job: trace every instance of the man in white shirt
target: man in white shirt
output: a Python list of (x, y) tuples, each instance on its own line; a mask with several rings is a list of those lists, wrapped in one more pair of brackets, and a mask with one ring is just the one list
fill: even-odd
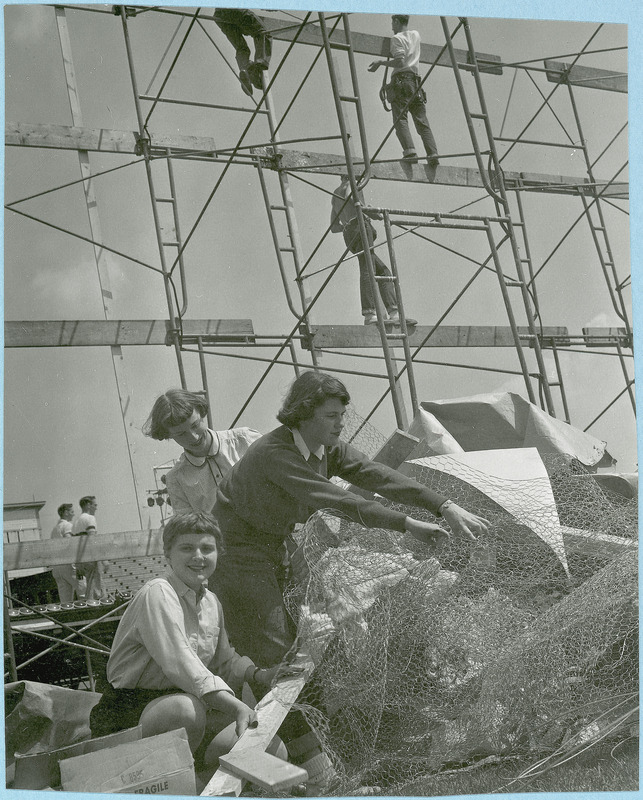
[[(52, 567), (52, 573), (57, 585), (60, 602), (65, 603), (73, 601), (76, 588), (76, 569), (74, 564), (63, 564)], [(51, 533), (51, 539), (71, 537), (72, 533), (73, 505), (70, 503), (64, 503), (58, 507), (57, 511), (59, 518)]]
[[(106, 599), (107, 593), (103, 585), (104, 562), (98, 561), (80, 563), (76, 565), (78, 577), (86, 577), (87, 584), (85, 599), (91, 601)], [(79, 502), (82, 514), (73, 522), (72, 536), (89, 535), (95, 535), (97, 531), (95, 514), (97, 507), (96, 496), (84, 496)]]
[(403, 149), (403, 160), (415, 164), (418, 159), (408, 122), (408, 112), (410, 111), (417, 131), (421, 138), (425, 148), (429, 167), (435, 168), (439, 163), (436, 143), (426, 115), (426, 96), (422, 88), (418, 69), (421, 40), (418, 31), (408, 29), (409, 15), (392, 15), (392, 27), (394, 35), (391, 40), (390, 58), (374, 61), (369, 65), (368, 70), (374, 72), (381, 66), (392, 67), (392, 78), (386, 89), (386, 94), (391, 106), (396, 134)]
[(143, 429), (144, 434), (158, 440), (172, 439), (185, 450), (175, 465), (166, 475), (166, 484), (174, 512), (189, 511), (211, 513), (216, 499), (216, 488), (227, 472), (244, 455), (251, 443), (261, 437), (260, 433), (250, 428), (240, 428), (218, 431), (208, 429), (206, 416), (209, 409), (204, 395), (181, 389), (170, 389), (157, 399)]

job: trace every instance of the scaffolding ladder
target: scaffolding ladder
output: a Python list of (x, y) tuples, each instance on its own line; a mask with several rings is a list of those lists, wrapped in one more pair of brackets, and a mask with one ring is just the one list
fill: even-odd
[[(552, 417), (556, 415), (539, 336), (535, 316), (523, 266), (526, 261), (520, 254), (515, 228), (520, 227), (513, 222), (503, 174), (498, 157), (495, 141), (489, 116), (478, 63), (467, 18), (462, 17), (454, 31), (450, 33), (446, 17), (440, 18), (456, 83), (478, 167), (486, 190), (493, 200), (498, 212), (497, 216), (504, 218), (502, 225), (510, 244), (517, 279), (509, 280), (503, 272), (496, 243), (489, 228), (489, 239), (502, 297), (514, 336), (515, 345), (530, 402), (536, 402), (529, 371), (517, 329), (509, 289), (514, 288), (519, 289), (530, 334), (530, 345), (534, 351), (538, 369), (537, 377), (541, 395), (541, 405)], [(464, 70), (473, 75), (479, 111), (471, 111), (466, 89), (461, 74)], [(464, 31), (467, 47), (467, 63), (458, 62), (452, 39), (461, 27)], [(485, 168), (474, 120), (483, 121), (489, 156), (489, 171)], [(494, 185), (490, 178), (493, 174)]]
[[(375, 308), (377, 323), (397, 425), (402, 430), (408, 430), (409, 423), (391, 349), (400, 344), (403, 350), (412, 409), (414, 415), (419, 408), (406, 320), (398, 271), (392, 246), (390, 219), (387, 212), (383, 210), (383, 216), (391, 258), (391, 276), (379, 276), (375, 274), (372, 251), (367, 230), (361, 192), (370, 178), (370, 162), (356, 67), (352, 45), (348, 14), (341, 14), (343, 41), (331, 40), (327, 27), (324, 13), (320, 12), (319, 18), (324, 48), (346, 164), (346, 171), (355, 208), (364, 257), (367, 267)], [(378, 284), (389, 281), (395, 294), (400, 321), (400, 331), (395, 333), (385, 322), (385, 313)], [(363, 170), (358, 179), (355, 163), (358, 159), (353, 155), (352, 140), (344, 106), (352, 106), (356, 113)], [(346, 53), (351, 80), (352, 94), (345, 94), (342, 90), (332, 50)]]

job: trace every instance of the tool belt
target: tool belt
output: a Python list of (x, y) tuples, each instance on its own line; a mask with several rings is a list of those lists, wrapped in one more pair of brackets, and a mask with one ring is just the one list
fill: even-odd
[(422, 103), (426, 103), (427, 97), (425, 92), (421, 85), (421, 77), (412, 71), (403, 71), (398, 73), (393, 74), (391, 81), (385, 87), (386, 99), (391, 103), (395, 102), (405, 104), (410, 102), (415, 99), (419, 99)]

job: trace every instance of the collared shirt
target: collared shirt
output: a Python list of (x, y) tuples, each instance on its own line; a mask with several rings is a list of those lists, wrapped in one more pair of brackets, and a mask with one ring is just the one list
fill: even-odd
[(211, 430), (212, 444), (208, 456), (198, 457), (184, 451), (173, 468), (166, 475), (166, 484), (173, 509), (177, 511), (198, 511), (211, 513), (215, 502), (217, 486), (230, 469), (245, 453), (250, 445), (263, 435), (255, 430), (246, 427), (220, 431)]
[[(298, 429), (291, 429), (294, 442), (306, 461), (307, 461), (311, 453), (301, 434)], [(325, 453), (325, 449), (323, 445), (320, 446), (313, 454), (321, 461), (323, 458)]]
[[(348, 444), (341, 442), (325, 449), (325, 477), (307, 465), (300, 448), (295, 443), (293, 431), (282, 425), (254, 443), (243, 458), (230, 471), (218, 488), (215, 512), (225, 539), (227, 554), (244, 547), (244, 558), (251, 559), (253, 550), (260, 551), (275, 562), (282, 556), (284, 541), (296, 523), (304, 523), (315, 510), (330, 509), (367, 527), (379, 527), (404, 532), (407, 514), (344, 490), (327, 479), (336, 476), (369, 491), (378, 493), (394, 502), (426, 508), (435, 513), (446, 498), (383, 464), (372, 462)], [(219, 568), (224, 569), (225, 555), (219, 561)]]
[[(338, 215), (336, 222), (337, 230), (334, 232), (338, 232), (351, 222), (355, 218), (357, 214), (352, 196), (344, 205), (345, 198), (351, 193), (351, 188), (349, 182), (342, 182), (334, 191), (331, 202), (332, 212), (333, 216)], [(364, 203), (363, 195), (360, 191), (359, 198), (361, 203)]]
[(414, 30), (408, 30), (397, 33), (391, 38), (390, 49), (390, 54), (393, 59), (397, 59), (401, 61), (400, 66), (393, 67), (392, 75), (404, 71), (410, 71), (416, 74), (419, 74), (420, 47), (421, 41), (419, 33)]
[(61, 538), (71, 536), (73, 527), (71, 522), (62, 518), (60, 518), (52, 530), (50, 539)]
[(205, 588), (199, 597), (169, 569), (166, 577), (152, 579), (139, 590), (126, 610), (116, 632), (107, 666), (107, 679), (116, 688), (165, 689), (175, 687), (200, 698), (208, 692), (217, 691), (231, 692), (242, 685), (246, 669), (254, 664), (249, 658), (239, 656), (230, 644), (224, 626), (223, 613), (219, 601), (214, 594)]

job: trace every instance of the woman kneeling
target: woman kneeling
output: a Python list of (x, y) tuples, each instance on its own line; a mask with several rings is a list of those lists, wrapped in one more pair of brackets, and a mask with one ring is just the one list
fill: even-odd
[[(107, 666), (108, 688), (92, 711), (90, 722), (93, 738), (138, 725), (144, 738), (182, 727), (186, 731), (197, 769), (207, 774), (216, 769), (219, 755), (227, 752), (247, 728), (258, 724), (255, 711), (235, 696), (245, 682), (265, 687), (271, 685), (276, 677), (296, 673), (298, 668), (278, 665), (270, 669), (258, 669), (248, 657), (239, 656), (229, 642), (225, 629), (222, 609), (218, 599), (207, 587), (207, 581), (214, 571), (223, 542), (215, 518), (205, 513), (182, 513), (173, 515), (166, 523), (163, 534), (164, 552), (169, 564), (166, 576), (150, 580), (135, 595), (120, 622), (116, 632)], [(277, 739), (267, 751), (274, 752), (280, 744)]]

